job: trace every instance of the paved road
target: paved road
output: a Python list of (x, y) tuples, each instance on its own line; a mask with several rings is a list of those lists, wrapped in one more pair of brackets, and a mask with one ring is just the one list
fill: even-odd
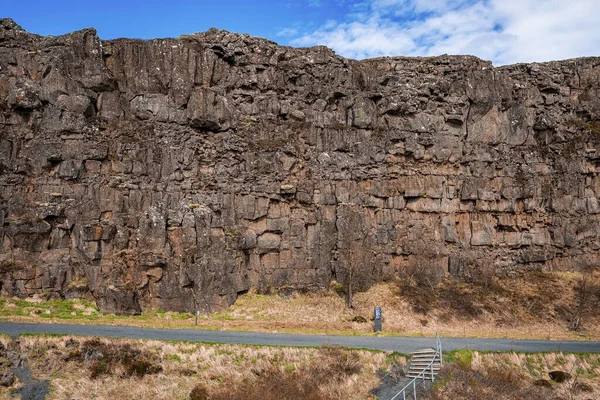
[[(320, 346), (324, 344), (339, 345), (351, 348), (362, 348), (407, 353), (436, 345), (433, 338), (407, 337), (380, 337), (358, 336), (278, 334), (263, 333), (178, 329), (156, 329), (120, 326), (102, 326), (55, 324), (36, 324), (0, 322), (0, 333), (16, 336), (25, 333), (64, 334), (83, 336), (97, 336), (117, 338), (152, 339), (179, 341), (285, 346)], [(444, 351), (467, 348), (476, 350), (491, 351), (545, 352), (556, 351), (600, 353), (600, 342), (584, 341), (554, 341), (532, 340), (488, 339), (454, 338), (441, 338)]]

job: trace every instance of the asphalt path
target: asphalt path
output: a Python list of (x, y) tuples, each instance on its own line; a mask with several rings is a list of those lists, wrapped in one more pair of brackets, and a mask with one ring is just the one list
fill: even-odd
[[(277, 346), (310, 347), (326, 345), (338, 345), (350, 348), (360, 348), (387, 351), (394, 351), (406, 354), (420, 349), (434, 347), (436, 339), (419, 337), (379, 336), (308, 335), (292, 334), (183, 329), (158, 329), (122, 326), (105, 326), (58, 324), (39, 324), (0, 322), (0, 332), (15, 337), (25, 333), (34, 334), (51, 334), (85, 336), (98, 336), (112, 338), (153, 339), (172, 341), (182, 341)], [(559, 351), (585, 353), (600, 353), (600, 342), (594, 341), (540, 340), (486, 339), (463, 338), (441, 338), (444, 352), (459, 349), (469, 349), (485, 351), (550, 352)]]

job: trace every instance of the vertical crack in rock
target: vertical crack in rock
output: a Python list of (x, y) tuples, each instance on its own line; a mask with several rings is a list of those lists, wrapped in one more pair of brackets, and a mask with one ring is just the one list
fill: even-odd
[(469, 126), (471, 115), (471, 111), (472, 105), (473, 103), (471, 99), (468, 99), (468, 107), (466, 116), (465, 121), (465, 138), (468, 139), (469, 135)]

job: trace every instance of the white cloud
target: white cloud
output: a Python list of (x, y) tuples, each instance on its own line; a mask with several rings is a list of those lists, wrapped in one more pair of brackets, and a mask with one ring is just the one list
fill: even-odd
[(412, 55), (471, 54), (491, 60), (497, 65), (520, 62), (544, 61), (590, 55), (600, 55), (600, 9), (597, 5), (597, 0), (413, 0), (369, 0), (361, 4), (360, 12), (349, 14), (344, 21), (331, 21), (312, 32), (307, 32), (293, 40), (290, 44), (304, 46), (320, 44), (327, 45), (343, 56), (359, 59), (385, 55)]
[(276, 36), (295, 36), (298, 34), (298, 30), (294, 28), (286, 28), (282, 29), (276, 33)]
[(503, 62), (528, 61), (542, 61), (585, 56), (600, 55), (600, 9), (596, 0), (546, 0), (542, 3), (531, 0), (524, 2), (526, 6), (525, 13), (521, 13), (519, 7), (520, 2), (513, 0), (494, 0), (492, 4), (494, 9), (504, 20), (503, 31), (514, 39), (506, 47), (500, 57)]
[(414, 48), (415, 44), (410, 36), (393, 25), (377, 19), (372, 19), (364, 22), (336, 23), (334, 27), (330, 23), (310, 34), (296, 39), (292, 42), (294, 45), (307, 46), (318, 44), (324, 44), (332, 48), (338, 53), (351, 58), (359, 59), (390, 54), (400, 54), (408, 52)]

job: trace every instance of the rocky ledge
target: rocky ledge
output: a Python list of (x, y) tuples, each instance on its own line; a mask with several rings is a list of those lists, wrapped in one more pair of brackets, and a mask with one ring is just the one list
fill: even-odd
[(326, 47), (290, 48), (263, 39), (216, 30), (170, 39), (101, 41), (92, 28), (53, 38), (28, 33), (8, 18), (0, 22), (0, 288), (4, 296), (94, 297), (102, 311), (133, 314), (146, 307), (185, 311), (222, 309), (253, 286), (260, 291), (282, 287), (306, 290), (328, 286), (332, 280), (361, 287), (407, 274), (435, 281), (445, 275), (471, 281), (515, 274), (520, 270), (574, 270), (597, 264), (600, 245), (600, 161), (600, 57), (498, 67), (471, 56), (397, 57), (358, 61), (343, 59)]

